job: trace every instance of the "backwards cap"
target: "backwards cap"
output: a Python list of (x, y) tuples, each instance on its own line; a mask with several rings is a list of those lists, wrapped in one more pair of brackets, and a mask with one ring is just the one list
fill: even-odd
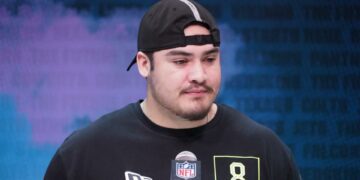
[[(220, 46), (220, 33), (212, 16), (203, 6), (191, 0), (161, 0), (153, 5), (144, 15), (140, 24), (138, 35), (138, 51), (150, 52), (190, 45), (197, 45), (212, 44), (215, 46)], [(210, 35), (201, 35), (185, 36), (184, 29), (191, 24), (199, 24), (209, 29)], [(128, 72), (136, 62), (136, 55), (135, 57), (127, 69)]]

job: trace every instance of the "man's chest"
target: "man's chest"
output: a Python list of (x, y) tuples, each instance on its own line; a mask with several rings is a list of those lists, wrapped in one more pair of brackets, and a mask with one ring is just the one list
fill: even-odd
[[(261, 171), (264, 162), (262, 155), (255, 150), (251, 153), (239, 150), (237, 151), (218, 148), (204, 147), (200, 148), (170, 147), (149, 147), (135, 148), (133, 147), (126, 150), (116, 151), (115, 149), (111, 152), (87, 157), (96, 157), (94, 160), (90, 159), (87, 164), (88, 177), (95, 179), (103, 179), (105, 176), (108, 179), (143, 180), (160, 180), (191, 179), (195, 180), (199, 179), (208, 180), (225, 180), (227, 179), (240, 180), (244, 179), (249, 180), (260, 180), (263, 175)], [(190, 152), (194, 155), (183, 156), (179, 158), (178, 155), (185, 151)]]

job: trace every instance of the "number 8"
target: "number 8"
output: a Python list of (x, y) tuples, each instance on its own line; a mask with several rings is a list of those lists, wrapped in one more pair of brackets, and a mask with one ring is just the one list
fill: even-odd
[[(245, 177), (245, 167), (242, 163), (238, 162), (234, 162), (230, 164), (230, 172), (232, 176), (231, 180), (245, 180), (244, 175)], [(240, 172), (238, 173), (236, 173), (236, 168), (239, 168)]]

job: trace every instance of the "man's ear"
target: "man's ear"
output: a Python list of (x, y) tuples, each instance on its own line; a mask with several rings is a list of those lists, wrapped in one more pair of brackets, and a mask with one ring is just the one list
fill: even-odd
[(151, 64), (149, 59), (143, 52), (139, 51), (136, 56), (136, 59), (138, 70), (141, 76), (144, 76), (142, 77), (147, 78), (150, 72), (151, 68)]

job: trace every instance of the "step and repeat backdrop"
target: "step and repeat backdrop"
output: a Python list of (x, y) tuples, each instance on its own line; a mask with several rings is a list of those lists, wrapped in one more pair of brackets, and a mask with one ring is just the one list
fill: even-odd
[[(360, 1), (354, 0), (341, 1), (245, 0), (218, 1), (214, 0), (198, 0), (212, 12), (218, 21), (222, 37), (222, 87), (218, 102), (227, 104), (243, 112), (256, 121), (274, 130), (292, 150), (302, 175), (303, 179), (329, 180), (334, 179), (354, 180), (360, 177)], [(136, 53), (136, 40), (139, 21), (146, 10), (155, 0), (131, 0), (126, 1), (114, 0), (93, 1), (71, 0), (36, 1), (26, 0), (20, 1), (0, 0), (0, 179), (8, 180), (41, 179), (52, 156), (63, 141), (71, 132), (87, 125), (102, 115), (145, 97), (145, 81), (138, 74), (135, 68), (126, 73), (126, 68)]]

